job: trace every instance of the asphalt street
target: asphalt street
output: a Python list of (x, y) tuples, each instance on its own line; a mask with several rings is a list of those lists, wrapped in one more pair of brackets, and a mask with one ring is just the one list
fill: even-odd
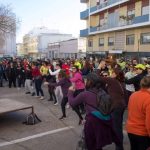
[[(19, 91), (17, 88), (13, 88), (9, 89), (6, 85), (5, 87), (0, 88), (0, 100), (4, 98), (8, 98), (14, 101), (19, 101), (24, 103), (33, 105), (35, 109), (35, 112), (42, 121), (42, 122), (35, 125), (28, 125), (22, 124), (26, 117), (32, 110), (23, 110), (6, 114), (0, 115), (0, 150), (76, 150), (77, 141), (78, 141), (81, 131), (83, 127), (78, 125), (78, 118), (71, 108), (67, 109), (67, 117), (65, 120), (61, 121), (58, 119), (61, 115), (60, 105), (54, 106), (52, 102), (46, 100), (49, 98), (46, 86), (44, 87), (45, 99), (41, 100), (30, 95), (25, 94), (23, 87)], [(124, 144), (125, 150), (129, 150), (129, 143), (126, 132), (124, 130)], [(114, 145), (113, 144), (104, 148), (104, 150), (115, 150)], [(124, 120), (126, 120), (126, 112), (125, 114)]]

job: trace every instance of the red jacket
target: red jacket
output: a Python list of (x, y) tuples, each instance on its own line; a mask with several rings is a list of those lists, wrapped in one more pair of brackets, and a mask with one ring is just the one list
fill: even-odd
[(38, 76), (42, 76), (41, 75), (40, 71), (38, 67), (34, 67), (36, 68), (32, 69), (32, 75), (34, 78)]
[(71, 73), (69, 72), (70, 66), (66, 64), (63, 64), (62, 67), (63, 70), (65, 70), (67, 75), (69, 75)]

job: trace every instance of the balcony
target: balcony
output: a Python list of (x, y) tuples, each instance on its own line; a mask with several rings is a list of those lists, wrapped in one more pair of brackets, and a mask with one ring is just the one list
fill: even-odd
[(140, 26), (141, 23), (143, 27), (144, 24), (142, 23), (150, 23), (149, 20), (149, 15), (144, 15), (142, 16), (135, 17), (131, 20), (125, 21), (123, 23), (119, 22), (117, 23), (116, 21), (116, 24), (108, 24), (108, 23), (102, 26), (91, 27), (90, 30), (91, 35), (92, 33), (96, 32), (100, 33), (101, 31), (101, 33), (106, 32), (117, 30), (119, 30), (127, 28), (131, 28)]
[(83, 20), (87, 19), (89, 16), (89, 9), (86, 10), (82, 12), (80, 12), (80, 19)]
[(80, 0), (80, 3), (87, 3), (89, 1), (87, 0)]
[(106, 9), (119, 5), (125, 2), (129, 1), (130, 0), (109, 0), (105, 2), (104, 3), (90, 8), (90, 13), (93, 14), (97, 13)]
[(80, 37), (87, 37), (89, 34), (88, 29), (83, 29), (85, 30), (80, 30)]

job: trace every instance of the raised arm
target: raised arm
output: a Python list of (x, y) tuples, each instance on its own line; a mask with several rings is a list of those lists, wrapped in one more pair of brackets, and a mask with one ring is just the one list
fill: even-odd
[(57, 71), (52, 72), (50, 68), (49, 71), (50, 75), (54, 76), (57, 75), (60, 71), (60, 69), (56, 70)]
[(73, 95), (74, 92), (69, 90), (68, 95), (68, 99), (69, 103), (71, 106), (75, 106), (80, 104), (84, 102), (85, 96), (85, 92), (81, 92), (80, 94), (75, 97)]

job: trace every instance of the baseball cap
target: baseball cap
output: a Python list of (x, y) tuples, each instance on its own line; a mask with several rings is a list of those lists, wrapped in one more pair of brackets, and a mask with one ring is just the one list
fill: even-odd
[(144, 67), (149, 68), (150, 68), (150, 65), (148, 64)]
[(134, 67), (137, 69), (145, 70), (147, 68), (142, 64), (138, 64)]

